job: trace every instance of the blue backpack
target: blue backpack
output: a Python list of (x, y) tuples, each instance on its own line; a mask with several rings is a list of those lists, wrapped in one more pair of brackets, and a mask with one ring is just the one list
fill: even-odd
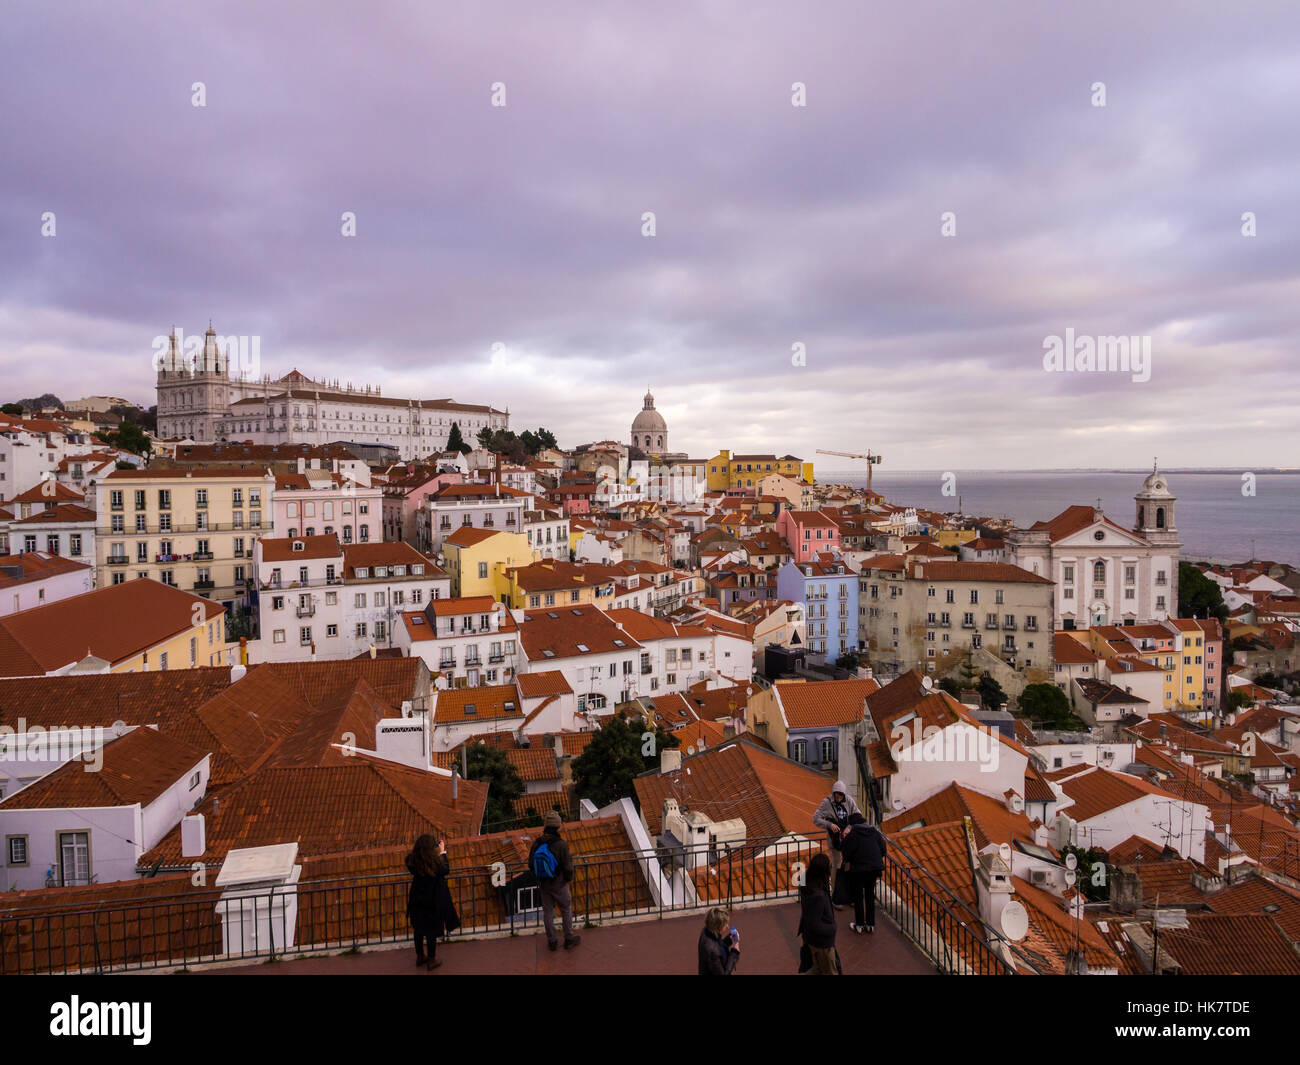
[(533, 852), (531, 859), (531, 869), (535, 877), (539, 880), (547, 880), (556, 878), (558, 867), (558, 861), (547, 842), (540, 842)]

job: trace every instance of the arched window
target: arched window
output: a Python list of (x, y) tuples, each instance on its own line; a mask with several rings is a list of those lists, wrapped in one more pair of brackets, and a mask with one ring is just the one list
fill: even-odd
[(1106, 567), (1104, 561), (1098, 561), (1094, 563), (1093, 572), (1093, 579), (1095, 583), (1100, 584), (1104, 583), (1106, 578)]
[(1163, 507), (1158, 507), (1156, 510), (1156, 528), (1161, 529), (1165, 528), (1165, 511)]
[(657, 446), (662, 448), (663, 444), (663, 440), (662, 436), (659, 436), (657, 442)]

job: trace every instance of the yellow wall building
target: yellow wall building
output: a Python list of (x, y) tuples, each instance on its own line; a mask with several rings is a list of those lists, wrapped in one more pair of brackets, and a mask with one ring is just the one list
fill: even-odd
[(144, 577), (229, 604), (247, 592), (247, 582), (254, 578), (253, 541), (270, 533), (274, 477), (265, 469), (208, 468), (204, 469), (116, 470), (91, 488), (97, 515), (96, 548), (97, 583), (102, 587)]
[(775, 473), (800, 481), (814, 482), (813, 462), (806, 462), (792, 455), (780, 457), (770, 454), (732, 455), (728, 450), (724, 450), (707, 462), (707, 484), (710, 491), (757, 491), (763, 477)]
[(450, 577), (453, 597), (490, 596), (496, 601), (510, 603), (511, 581), (508, 571), (512, 568), (530, 564), (537, 557), (524, 534), (489, 530), (463, 526), (443, 542), (444, 568)]

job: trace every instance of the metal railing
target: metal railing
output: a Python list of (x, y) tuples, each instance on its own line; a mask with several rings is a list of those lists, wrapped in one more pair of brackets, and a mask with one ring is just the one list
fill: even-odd
[[(93, 903), (16, 908), (0, 899), (0, 975), (129, 971), (192, 966), (219, 961), (262, 960), (412, 940), (405, 906), (411, 878), (403, 874), (305, 880), (294, 886), (243, 892), (202, 888), (191, 892)], [(577, 920), (658, 919), (697, 912), (716, 905), (728, 908), (797, 897), (804, 870), (824, 843), (786, 836), (703, 847), (577, 856), (571, 891)], [(891, 855), (878, 886), (879, 905), (943, 974), (1000, 974), (1014, 971), (984, 937), (992, 934), (967, 905), (905, 854), (902, 864)], [(456, 841), (451, 840), (448, 885), (461, 921), (455, 939), (524, 931), (541, 926), (540, 900), (535, 880), (522, 861), (457, 868)], [(148, 880), (134, 881), (147, 891)]]

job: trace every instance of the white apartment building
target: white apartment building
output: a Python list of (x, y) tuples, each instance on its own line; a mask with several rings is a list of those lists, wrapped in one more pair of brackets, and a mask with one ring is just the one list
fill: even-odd
[(93, 586), (93, 559), (76, 560), (34, 550), (12, 555), (0, 555), (0, 617), (74, 596), (91, 590)]
[(58, 471), (61, 461), (70, 454), (87, 452), (90, 448), (89, 437), (52, 421), (41, 419), (19, 420), (0, 415), (0, 504), (13, 500), (15, 496)]
[(433, 600), (451, 597), (451, 580), (448, 574), (410, 545), (398, 542), (362, 544), (343, 546), (344, 559), (343, 636), (350, 646), (347, 658), (367, 651), (391, 649), (396, 646), (403, 612), (421, 609)]
[(405, 654), (422, 658), (432, 674), (441, 675), (451, 688), (511, 683), (520, 667), (518, 624), (509, 609), (487, 596), (436, 599), (420, 611), (409, 611), (402, 615), (395, 645)]
[(28, 517), (16, 518), (10, 521), (0, 519), (0, 553), (18, 552), (31, 553), (37, 551), (86, 563), (92, 570), (92, 580), (96, 557), (96, 516), (94, 511), (75, 503), (60, 503), (46, 509), (35, 509)]
[(340, 545), (336, 534), (264, 540), (257, 543), (260, 638), (256, 647), (250, 644), (250, 656), (259, 661), (291, 661), (352, 658), (371, 649), (380, 650), (397, 645), (401, 614), (412, 608), (421, 609), (432, 600), (450, 596), (450, 579), (429, 560), (402, 542)]
[(421, 544), (427, 544), (430, 555), (441, 552), (443, 543), (450, 534), (463, 526), (516, 533), (524, 530), (524, 512), (532, 506), (532, 496), (503, 486), (468, 484), (450, 484), (442, 487), (428, 502), (426, 515), (420, 523), (418, 533)]
[(570, 556), (569, 539), (569, 519), (560, 510), (553, 508), (525, 509), (523, 513), (523, 529), (535, 558), (568, 561)]

